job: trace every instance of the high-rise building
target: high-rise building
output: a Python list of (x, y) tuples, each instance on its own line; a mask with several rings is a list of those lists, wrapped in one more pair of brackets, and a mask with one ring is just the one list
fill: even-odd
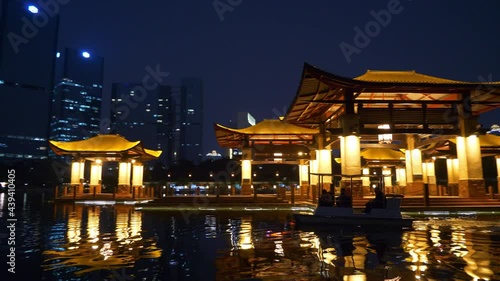
[(147, 90), (139, 83), (115, 83), (112, 85), (111, 108), (111, 133), (119, 134), (132, 141), (139, 140), (143, 141), (146, 147), (153, 149), (162, 150), (162, 154), (159, 159), (166, 166), (173, 164), (174, 156), (174, 138), (175, 104), (172, 98), (172, 88), (169, 86), (160, 85), (151, 90)]
[(200, 162), (203, 156), (203, 149), (202, 145), (203, 135), (203, 84), (201, 79), (197, 78), (185, 78), (181, 80), (181, 87), (183, 90), (180, 96), (179, 126), (180, 130), (179, 141), (179, 159), (189, 160), (196, 164)]
[(246, 128), (252, 126), (256, 125), (256, 121), (254, 117), (248, 112), (238, 112), (237, 119), (237, 128)]
[(181, 80), (181, 86), (169, 86), (161, 85), (150, 90), (146, 90), (140, 83), (115, 83), (112, 88), (111, 107), (111, 116), (112, 122), (111, 133), (117, 133), (131, 140), (142, 140), (147, 147), (152, 147), (163, 151), (160, 159), (164, 165), (169, 166), (177, 163), (183, 159), (198, 164), (202, 158), (202, 140), (203, 90), (202, 79), (189, 78)]
[(100, 124), (101, 116), (102, 89), (103, 79), (103, 58), (92, 54), (87, 51), (67, 48), (62, 52), (57, 52), (56, 79), (56, 83), (52, 100), (52, 105), (50, 138), (54, 140), (67, 141), (82, 140), (96, 135), (101, 132)]
[(0, 0), (0, 100), (2, 115), (0, 119), (0, 160), (15, 159), (43, 159), (47, 157), (47, 144), (50, 110), (50, 95), (53, 88), (53, 84), (59, 21), (59, 16), (49, 8), (37, 6), (34, 1), (10, 0)]

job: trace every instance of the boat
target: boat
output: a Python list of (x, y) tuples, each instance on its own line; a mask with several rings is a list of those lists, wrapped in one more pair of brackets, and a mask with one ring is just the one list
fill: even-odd
[(324, 226), (337, 225), (384, 226), (411, 227), (414, 220), (409, 217), (402, 217), (400, 209), (402, 196), (387, 196), (386, 199), (387, 199), (385, 208), (374, 208), (368, 213), (356, 213), (353, 208), (326, 206), (318, 206), (315, 210), (313, 214), (293, 214), (296, 226), (299, 227), (305, 225)]

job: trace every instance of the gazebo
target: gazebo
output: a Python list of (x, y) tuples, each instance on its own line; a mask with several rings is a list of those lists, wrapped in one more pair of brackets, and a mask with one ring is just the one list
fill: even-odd
[[(242, 195), (248, 195), (252, 193), (252, 165), (276, 163), (284, 164), (299, 165), (300, 169), (301, 194), (306, 193), (309, 187), (308, 168), (304, 161), (310, 158), (310, 153), (314, 153), (314, 148), (311, 152), (309, 149), (315, 147), (316, 137), (320, 130), (316, 129), (306, 128), (297, 125), (291, 124), (283, 120), (275, 119), (267, 119), (250, 127), (239, 129), (235, 129), (226, 127), (216, 123), (214, 127), (217, 140), (221, 147), (238, 148), (242, 149), (242, 184)], [(331, 167), (330, 158), (325, 161), (325, 164)]]
[(84, 172), (86, 160), (91, 161), (90, 168), (90, 186), (95, 193), (101, 193), (102, 187), (102, 166), (103, 162), (119, 162), (118, 181), (117, 194), (135, 194), (135, 189), (143, 186), (143, 178), (144, 162), (158, 158), (163, 151), (150, 150), (143, 147), (142, 141), (129, 141), (119, 135), (106, 134), (108, 135), (99, 135), (84, 140), (65, 142), (50, 140), (49, 145), (55, 154), (62, 156), (70, 155), (72, 159), (70, 182), (70, 186), (74, 189), (74, 193), (79, 195), (83, 194)]

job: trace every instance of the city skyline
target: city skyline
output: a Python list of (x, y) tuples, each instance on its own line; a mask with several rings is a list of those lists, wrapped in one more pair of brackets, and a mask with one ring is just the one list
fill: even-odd
[[(252, 112), (258, 121), (284, 115), (297, 88), (291, 81), (296, 81), (303, 63), (307, 62), (329, 71), (348, 77), (356, 77), (369, 69), (402, 70), (414, 69), (421, 73), (465, 81), (496, 81), (500, 75), (496, 62), (499, 55), (496, 51), (500, 46), (498, 38), (488, 35), (500, 30), (500, 26), (490, 15), (498, 6), (498, 2), (488, 1), (480, 5), (469, 3), (433, 3), (433, 9), (428, 9), (424, 1), (392, 1), (367, 4), (361, 7), (351, 3), (336, 4), (322, 3), (315, 6), (303, 6), (296, 0), (285, 6), (276, 3), (268, 4), (263, 8), (256, 2), (231, 2), (233, 6), (223, 9), (213, 3), (162, 3), (147, 1), (141, 4), (141, 13), (134, 12), (135, 5), (128, 3), (118, 5), (96, 2), (71, 1), (59, 5), (49, 18), (61, 16), (57, 51), (69, 47), (88, 51), (92, 55), (103, 56), (105, 60), (103, 90), (103, 112), (107, 112), (111, 94), (111, 83), (118, 81), (138, 81), (152, 72), (169, 73), (161, 79), (163, 84), (171, 84), (182, 76), (201, 76), (205, 82), (205, 106), (203, 131), (205, 147), (203, 153), (218, 149), (212, 130), (212, 123), (225, 123), (240, 111)], [(110, 11), (135, 14), (134, 19), (127, 21), (120, 16), (109, 24), (105, 24)], [(481, 121), (487, 127), (499, 120), (499, 112), (495, 110), (484, 115)], [(33, 41), (17, 43), (20, 54)], [(86, 21), (81, 15), (89, 14), (92, 10), (94, 21)], [(439, 15), (449, 10), (450, 17), (445, 20)], [(272, 16), (279, 12), (283, 14), (279, 21)], [(485, 44), (477, 44), (483, 38), (488, 38)]]
[[(95, 1), (72, 1), (61, 7), (61, 45), (82, 46), (107, 58), (105, 90), (114, 81), (134, 81), (148, 74), (145, 68), (158, 66), (161, 71), (171, 73), (164, 81), (169, 84), (184, 76), (201, 76), (205, 82), (204, 140), (206, 144), (205, 153), (217, 147), (212, 127), (214, 123), (225, 123), (240, 111), (252, 112), (256, 119), (275, 118), (285, 114), (298, 87), (295, 83), (300, 76), (303, 63), (307, 62), (334, 73), (348, 77), (357, 77), (369, 69), (392, 70), (412, 70), (433, 76), (466, 81), (500, 81), (500, 71), (496, 63), (499, 59), (500, 39), (494, 35), (500, 30), (500, 23), (494, 20), (500, 4), (494, 1), (486, 1), (481, 4), (445, 1), (381, 1), (366, 3), (331, 3), (317, 1), (314, 5), (306, 5), (301, 1), (289, 1), (285, 4), (254, 1), (232, 1), (233, 6), (227, 1), (220, 1), (230, 7), (216, 9), (213, 2), (170, 2), (142, 1), (140, 11), (134, 3), (103, 3)], [(391, 13), (363, 44), (356, 44), (357, 29), (365, 33), (366, 26), (378, 21), (373, 15), (387, 10), (390, 3), (397, 4), (396, 13)], [(340, 46), (343, 42), (356, 48), (348, 62)], [(498, 112), (486, 114), (482, 121), (499, 120)], [(94, 14), (91, 22), (84, 20), (88, 13)], [(117, 14), (111, 24), (108, 14)]]

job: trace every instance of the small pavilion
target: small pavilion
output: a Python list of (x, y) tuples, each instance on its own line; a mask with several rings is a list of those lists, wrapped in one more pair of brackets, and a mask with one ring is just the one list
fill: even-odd
[[(315, 137), (320, 131), (315, 128), (305, 128), (301, 126), (290, 124), (282, 120), (274, 119), (268, 119), (249, 127), (241, 129), (234, 129), (223, 126), (219, 124), (214, 125), (216, 137), (218, 142), (221, 147), (238, 148), (242, 149), (241, 178), (241, 195), (247, 195), (252, 194), (252, 165), (263, 164), (270, 164), (274, 163), (296, 165), (302, 164), (305, 169), (300, 171), (300, 182), (305, 184), (301, 186), (301, 194), (307, 193), (309, 172), (304, 162), (310, 159), (310, 154), (314, 153), (315, 141)], [(329, 165), (331, 171), (331, 162)]]
[(71, 167), (70, 186), (75, 189), (75, 194), (83, 194), (84, 173), (86, 161), (90, 161), (90, 187), (96, 193), (101, 193), (102, 189), (102, 168), (103, 162), (119, 162), (118, 171), (118, 183), (117, 194), (135, 194), (135, 189), (143, 186), (143, 182), (144, 162), (158, 158), (163, 151), (150, 150), (143, 147), (142, 141), (129, 141), (119, 135), (106, 134), (108, 135), (99, 135), (84, 140), (65, 142), (50, 140), (49, 144), (54, 153), (61, 156), (71, 155)]

